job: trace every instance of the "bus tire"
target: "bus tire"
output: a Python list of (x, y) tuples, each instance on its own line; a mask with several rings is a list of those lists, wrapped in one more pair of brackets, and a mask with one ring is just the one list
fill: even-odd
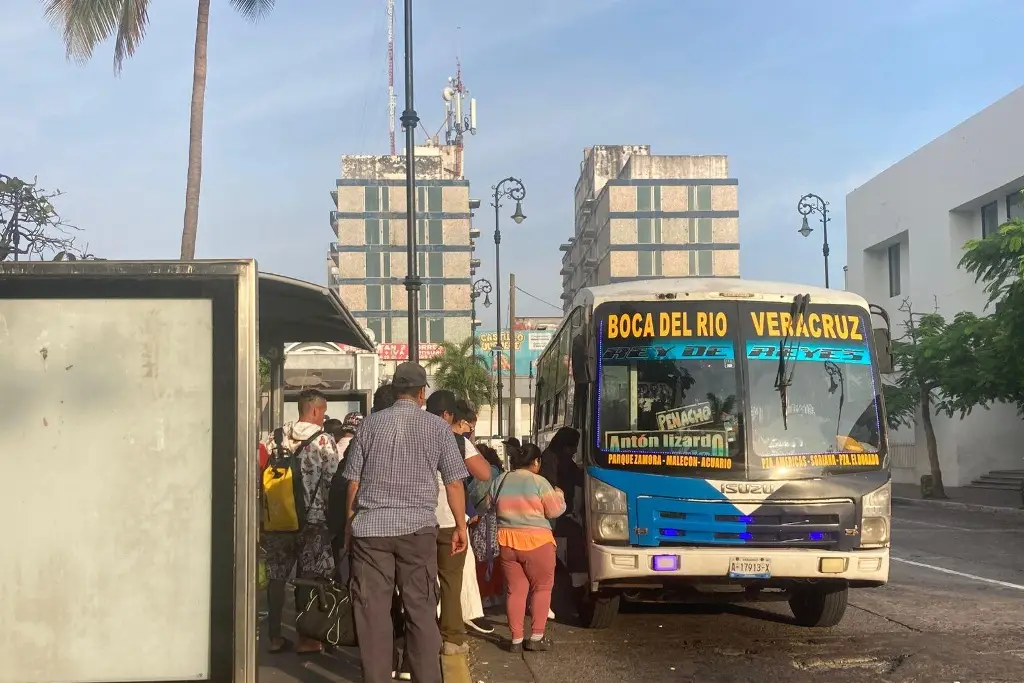
[(845, 586), (810, 586), (797, 589), (790, 598), (789, 603), (797, 624), (806, 627), (826, 628), (835, 626), (841, 622), (846, 610), (848, 602), (849, 587)]
[(587, 591), (580, 597), (578, 610), (581, 623), (584, 628), (595, 629), (606, 629), (611, 626), (619, 611), (620, 595), (610, 595), (599, 593), (591, 593)]

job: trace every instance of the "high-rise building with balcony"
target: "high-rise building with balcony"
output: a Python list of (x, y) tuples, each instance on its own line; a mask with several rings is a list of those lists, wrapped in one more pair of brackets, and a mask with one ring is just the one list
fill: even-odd
[(649, 145), (599, 146), (586, 148), (575, 192), (575, 235), (562, 245), (563, 308), (568, 311), (578, 290), (588, 286), (642, 279), (688, 277), (739, 277), (739, 223), (737, 179), (729, 177), (727, 156), (651, 155)]
[[(342, 172), (332, 196), (337, 206), (330, 219), (338, 240), (331, 245), (329, 282), (359, 321), (373, 332), (382, 363), (399, 362), (408, 358), (408, 295), (403, 283), (407, 270), (407, 237), (405, 167), (405, 156), (379, 155), (343, 155)], [(477, 264), (472, 260), (473, 239), (479, 234), (471, 228), (469, 181), (462, 176), (461, 150), (457, 146), (430, 144), (416, 148), (416, 216), (418, 271), (423, 283), (419, 299), (420, 360), (426, 360), (437, 354), (437, 344), (445, 339), (461, 341), (471, 334), (471, 271)]]

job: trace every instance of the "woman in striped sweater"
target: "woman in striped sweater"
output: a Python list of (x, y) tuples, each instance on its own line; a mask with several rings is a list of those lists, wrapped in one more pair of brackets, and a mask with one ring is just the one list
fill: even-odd
[[(556, 548), (551, 522), (565, 512), (566, 504), (562, 490), (552, 487), (539, 473), (542, 452), (535, 444), (526, 444), (522, 449), (511, 452), (511, 471), (492, 482), (492, 499), (497, 518), (501, 566), (507, 582), (506, 612), (512, 637), (511, 652), (519, 652), (523, 650), (542, 651), (549, 649), (549, 641), (543, 637), (549, 612), (556, 565)], [(528, 597), (530, 598), (531, 636), (524, 643), (524, 624)]]

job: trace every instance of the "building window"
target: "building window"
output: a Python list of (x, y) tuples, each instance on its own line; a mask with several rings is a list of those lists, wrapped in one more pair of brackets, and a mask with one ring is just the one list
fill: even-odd
[(659, 218), (654, 219), (646, 218), (638, 218), (637, 223), (638, 232), (637, 241), (640, 244), (662, 244), (662, 220)]
[(393, 341), (392, 322), (392, 318), (368, 318), (366, 327), (373, 332), (376, 343), (389, 343)]
[(1021, 191), (1017, 191), (1006, 196), (1007, 216), (1007, 221), (1017, 219), (1024, 220), (1024, 195)]
[(417, 212), (436, 212), (438, 213), (442, 211), (442, 187), (438, 186), (421, 186), (417, 188)]
[(365, 244), (370, 245), (388, 245), (390, 234), (390, 220), (386, 219), (364, 219), (365, 240)]
[(440, 343), (444, 341), (444, 318), (419, 318), (419, 341), (422, 343)]
[(430, 278), (443, 278), (443, 254), (439, 252), (430, 252), (432, 253), (418, 252), (418, 267), (420, 276)]
[(888, 264), (889, 294), (889, 298), (901, 295), (901, 245), (898, 243), (889, 246), (887, 250)]
[(431, 284), (423, 287), (421, 291), (421, 303), (423, 310), (444, 310), (443, 289), (443, 285), (437, 284)]
[(662, 276), (662, 253), (659, 251), (640, 251), (638, 254), (638, 276)]
[(713, 252), (710, 250), (691, 250), (689, 253), (689, 272), (691, 276), (713, 276)]
[(637, 196), (637, 211), (661, 211), (661, 186), (637, 186), (636, 190)]
[(689, 210), (694, 211), (708, 211), (712, 210), (712, 187), (709, 185), (697, 185), (688, 187), (688, 198)]
[(391, 278), (390, 257), (390, 253), (386, 252), (367, 252), (366, 257), (366, 278)]
[(366, 290), (366, 310), (371, 311), (381, 311), (390, 310), (392, 306), (391, 299), (391, 286), (387, 284), (383, 285), (367, 285)]
[(427, 220), (421, 219), (417, 221), (418, 233), (418, 243), (424, 245), (439, 245), (443, 244), (443, 232), (442, 228), (443, 224), (442, 220), (436, 219)]
[(997, 202), (994, 201), (981, 207), (982, 231), (982, 239), (994, 233), (998, 230), (998, 219)]
[(390, 210), (389, 205), (389, 188), (385, 186), (366, 186), (364, 189), (364, 211), (369, 212), (386, 212)]
[(709, 218), (701, 218), (697, 219), (691, 218), (689, 221), (689, 243), (700, 243), (709, 244), (713, 242), (713, 219)]

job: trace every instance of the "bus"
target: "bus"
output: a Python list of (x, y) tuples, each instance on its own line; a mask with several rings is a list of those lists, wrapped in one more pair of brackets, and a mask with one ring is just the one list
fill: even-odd
[(568, 575), (583, 625), (592, 628), (610, 627), (622, 601), (651, 602), (787, 601), (798, 625), (827, 628), (842, 621), (850, 588), (882, 587), (888, 580), (892, 483), (880, 376), (892, 372), (891, 331), (887, 313), (854, 293), (789, 284), (713, 278), (663, 279), (594, 286), (581, 290), (538, 362), (532, 438), (544, 449), (560, 428), (572, 427), (582, 434), (577, 454), (560, 454), (559, 470), (567, 461), (575, 481), (562, 483), (572, 507), (556, 524), (561, 575)]

